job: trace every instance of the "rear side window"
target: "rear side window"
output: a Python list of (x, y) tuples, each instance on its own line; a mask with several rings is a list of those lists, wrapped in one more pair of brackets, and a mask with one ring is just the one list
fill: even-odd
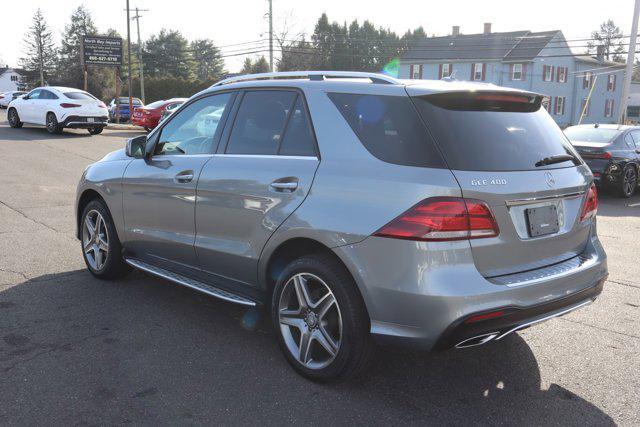
[(229, 154), (247, 154), (276, 155), (278, 150), (288, 114), (297, 96), (296, 92), (290, 91), (280, 91), (266, 90), (248, 92), (244, 95), (233, 126), (226, 151)]
[(411, 166), (443, 168), (441, 157), (429, 136), (414, 107), (408, 97), (396, 96), (337, 93), (330, 93), (328, 96), (338, 109), (366, 149), (377, 158), (388, 163)]
[(535, 167), (536, 163), (545, 158), (557, 155), (577, 155), (561, 130), (541, 105), (540, 97), (536, 96), (502, 94), (461, 92), (425, 96), (414, 98), (415, 103), (426, 124), (442, 152), (449, 167), (454, 170), (481, 171), (503, 171), (534, 170), (571, 167), (576, 164), (570, 161)]
[(298, 94), (294, 108), (290, 113), (287, 128), (278, 153), (279, 155), (296, 156), (316, 156), (315, 145), (315, 139), (309, 121), (308, 115), (301, 96)]
[(67, 92), (63, 94), (67, 97), (67, 98), (77, 100), (95, 100), (96, 98), (89, 94), (84, 92)]

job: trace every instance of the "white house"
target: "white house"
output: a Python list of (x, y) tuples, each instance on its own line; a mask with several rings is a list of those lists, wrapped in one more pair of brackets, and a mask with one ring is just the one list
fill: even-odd
[(8, 67), (0, 68), (0, 93), (3, 92), (21, 90), (26, 90), (26, 79), (24, 75), (19, 73), (17, 70)]

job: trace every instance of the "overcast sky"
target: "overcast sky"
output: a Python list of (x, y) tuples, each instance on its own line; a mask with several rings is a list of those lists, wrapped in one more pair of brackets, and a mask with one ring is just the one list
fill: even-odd
[[(520, 1), (486, 0), (429, 1), (399, 0), (390, 1), (360, 0), (273, 0), (275, 29), (281, 29), (285, 18), (295, 34), (302, 32), (310, 34), (319, 15), (325, 11), (331, 21), (349, 22), (356, 18), (361, 22), (367, 20), (400, 33), (422, 25), (429, 34), (443, 35), (450, 34), (452, 25), (460, 25), (462, 34), (482, 32), (483, 22), (491, 22), (495, 31), (531, 30), (536, 31), (561, 29), (568, 39), (586, 37), (606, 19), (613, 19), (627, 36), (630, 31), (634, 0), (611, 0), (605, 1), (583, 0), (548, 0)], [(180, 30), (188, 39), (211, 38), (220, 46), (256, 40), (267, 36), (268, 24), (265, 15), (268, 9), (268, 0), (130, 0), (132, 8), (150, 9), (141, 20), (142, 40), (164, 28)], [(16, 67), (23, 50), (22, 40), (35, 10), (41, 7), (58, 41), (71, 13), (83, 1), (73, 0), (7, 0), (3, 11), (11, 13), (2, 20), (3, 35), (0, 44), (0, 61)], [(126, 38), (125, 0), (85, 0), (84, 4), (89, 8), (99, 29), (115, 28)], [(228, 71), (238, 71), (245, 57), (225, 57)], [(229, 53), (245, 46), (223, 48)], [(131, 35), (135, 40), (135, 24)]]

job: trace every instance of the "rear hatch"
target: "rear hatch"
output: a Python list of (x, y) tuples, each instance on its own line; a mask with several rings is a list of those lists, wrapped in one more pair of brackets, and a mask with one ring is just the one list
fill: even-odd
[(486, 278), (530, 270), (560, 262), (582, 253), (589, 237), (589, 223), (581, 224), (579, 218), (585, 196), (592, 179), (591, 175), (557, 125), (544, 109), (539, 95), (523, 92), (491, 91), (471, 92), (467, 91), (427, 94), (418, 87), (409, 86), (407, 90), (461, 187), (463, 197), (482, 200), (490, 206), (499, 227), (498, 237), (474, 239), (470, 241), (476, 267)]
[(65, 102), (77, 106), (69, 113), (73, 115), (100, 117), (106, 115), (106, 104), (87, 93), (79, 91), (70, 91), (64, 93), (65, 97), (69, 100)]

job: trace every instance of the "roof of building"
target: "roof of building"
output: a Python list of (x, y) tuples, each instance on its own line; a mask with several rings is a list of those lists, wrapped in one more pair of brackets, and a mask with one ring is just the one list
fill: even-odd
[(576, 55), (575, 57), (577, 61), (597, 65), (601, 65), (618, 67), (622, 68), (625, 67), (625, 63), (617, 62), (603, 59), (601, 60), (594, 56), (588, 55)]
[(536, 57), (539, 53), (560, 30), (540, 32), (526, 31), (502, 32), (452, 35), (440, 37), (428, 37), (419, 41), (409, 48), (402, 56), (401, 60), (459, 60), (463, 59), (506, 60), (530, 60)]
[(4, 67), (0, 67), (0, 75), (1, 75), (8, 71), (13, 71), (18, 74), (24, 74), (24, 70), (19, 69), (11, 67), (6, 66)]

